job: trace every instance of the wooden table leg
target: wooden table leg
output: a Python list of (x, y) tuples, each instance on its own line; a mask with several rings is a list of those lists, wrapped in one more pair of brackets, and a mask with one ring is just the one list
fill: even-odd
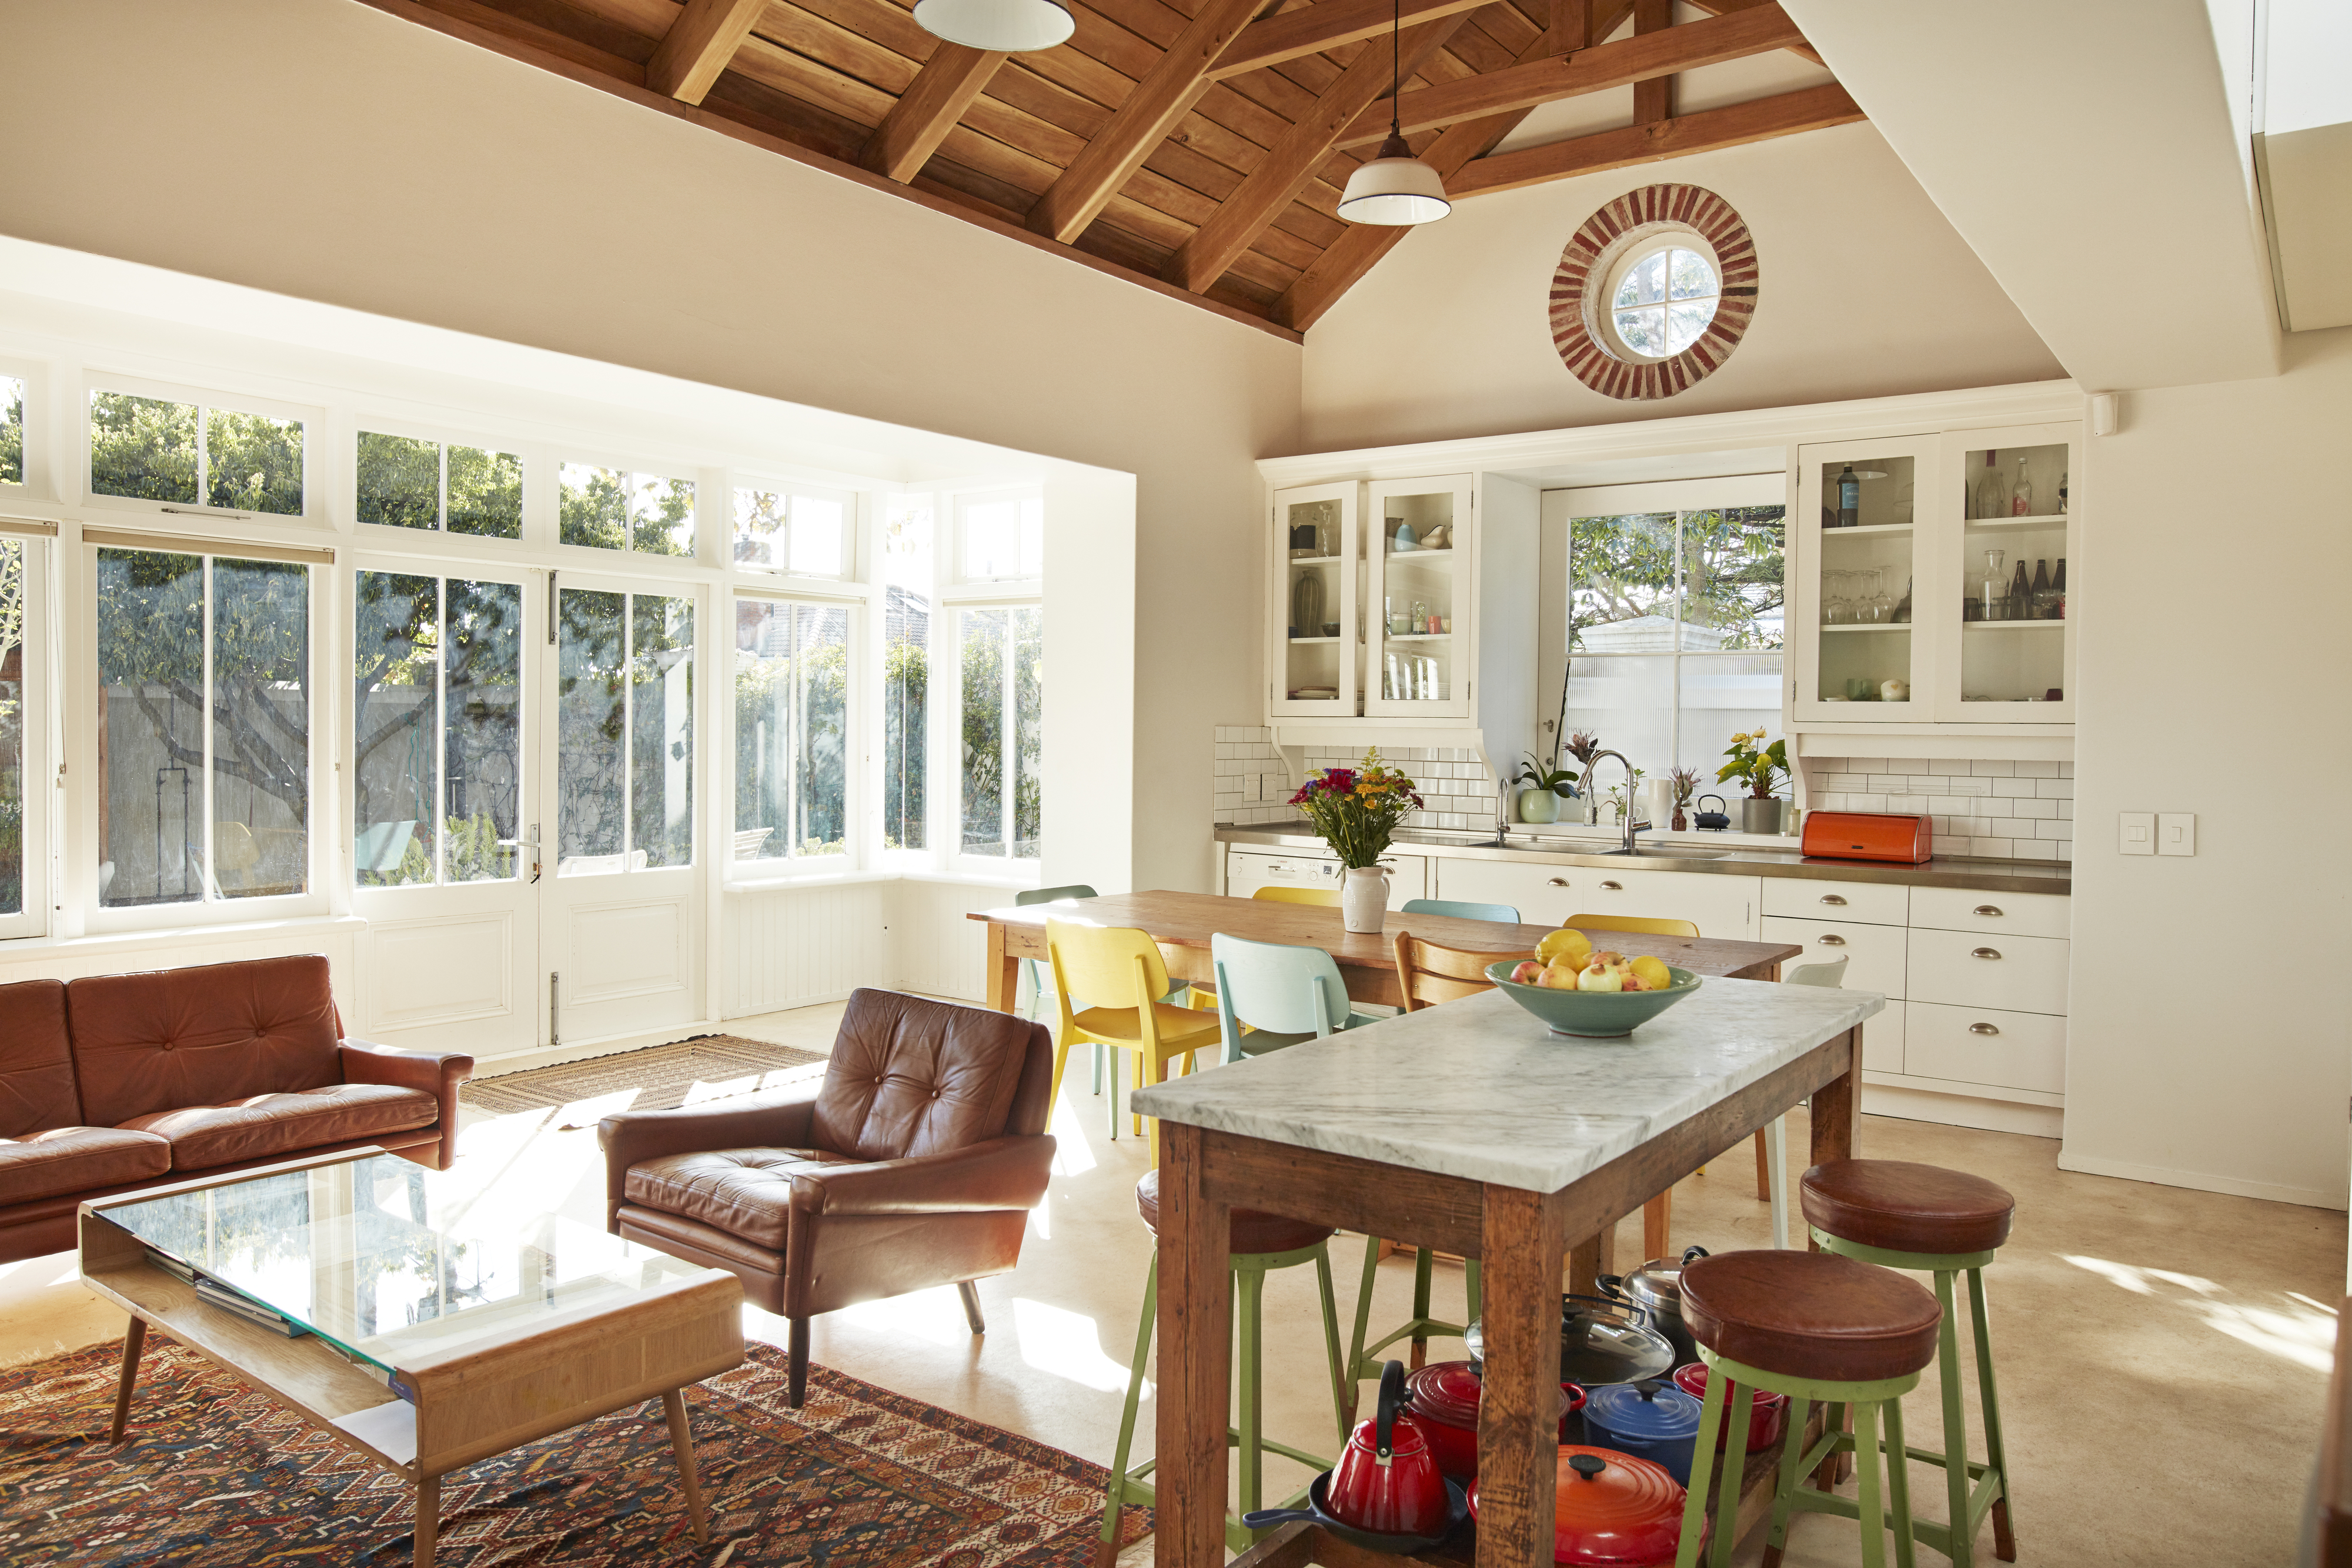
[(1157, 1328), (1160, 1375), (1156, 1421), (1158, 1514), (1154, 1552), (1155, 1568), (1221, 1568), (1226, 1559), (1227, 1426), (1231, 1397), (1232, 1288), (1230, 1268), (1230, 1207), (1203, 1195), (1202, 1132), (1188, 1124), (1168, 1124), (1161, 1129)]
[[(1862, 1061), (1862, 1030), (1858, 1028), (1847, 1032), (1852, 1059), (1846, 1073), (1814, 1092), (1810, 1100), (1810, 1164), (1820, 1165), (1853, 1157)], [(1824, 1460), (1815, 1482), (1826, 1490), (1853, 1472), (1853, 1459), (1850, 1455), (1837, 1454)], [(1844, 1422), (1851, 1430), (1854, 1412), (1849, 1405), (1844, 1411)], [(1819, 1242), (1812, 1239), (1808, 1227), (1809, 1249), (1822, 1251)]]
[(709, 1536), (706, 1510), (697, 1475), (693, 1442), (682, 1391), (675, 1389), (666, 1392), (663, 1397), (679, 1469), (694, 1539), (698, 1543), (708, 1543)]
[(439, 1494), (439, 1476), (420, 1477), (416, 1486), (414, 1559), (415, 1568), (430, 1568), (434, 1562), (437, 1537)]
[[(1596, 1281), (1599, 1275), (1617, 1273), (1615, 1252), (1615, 1228), (1613, 1225), (1598, 1235), (1575, 1243), (1568, 1251), (1564, 1288), (1570, 1293), (1590, 1297), (1599, 1294)], [(1482, 1298), (1492, 1287), (1482, 1281)]]
[(1560, 1328), (1553, 1284), (1560, 1276), (1563, 1242), (1558, 1205), (1546, 1196), (1488, 1185), (1484, 1190), (1481, 1243), (1484, 1359), (1478, 1431), (1480, 1504), (1476, 1568), (1526, 1568), (1551, 1561), (1555, 1537)]
[(1646, 1202), (1643, 1208), (1643, 1257), (1645, 1260), (1667, 1256), (1671, 1249), (1671, 1234), (1673, 1190), (1671, 1186)]
[(1015, 1011), (1018, 995), (1019, 959), (1007, 954), (1007, 927), (1000, 922), (987, 922), (986, 1005), (995, 1010), (1009, 1013)]
[(146, 1325), (142, 1318), (133, 1315), (130, 1319), (125, 1336), (121, 1364), (117, 1397), (110, 1429), (110, 1443), (118, 1445), (124, 1441), (128, 1417), (143, 1347)]

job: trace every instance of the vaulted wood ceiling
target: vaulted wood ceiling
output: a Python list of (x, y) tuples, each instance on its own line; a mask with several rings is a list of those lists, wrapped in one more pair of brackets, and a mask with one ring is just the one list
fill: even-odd
[[(908, 0), (367, 0), (380, 9), (842, 172), (1278, 331), (1303, 332), (1410, 230), (1348, 225), (1335, 209), (1350, 171), (1375, 152), (1390, 124), (1391, 3), (1402, 10), (1404, 89), (1395, 108), (1416, 153), (1437, 167), (1456, 199), (1849, 122), (1863, 114), (1833, 81), (1678, 114), (1675, 74), (1785, 48), (1819, 63), (1776, 0), (1687, 0), (1678, 25), (1673, 0), (1068, 0), (1077, 29), (1064, 46), (1010, 57), (940, 41), (915, 23)], [(1631, 123), (1497, 152), (1498, 146), (1538, 104), (1632, 87)]]

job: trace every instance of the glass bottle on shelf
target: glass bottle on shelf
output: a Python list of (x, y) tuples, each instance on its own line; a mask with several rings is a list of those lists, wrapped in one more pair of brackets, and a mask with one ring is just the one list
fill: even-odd
[(1989, 448), (1985, 454), (1985, 472), (1977, 486), (1975, 517), (1980, 519), (1987, 519), (2007, 515), (2007, 493), (2000, 485), (1996, 468), (1997, 452)]
[(2005, 619), (2007, 587), (2003, 573), (2004, 551), (1995, 549), (1986, 550), (1987, 568), (1979, 587), (1979, 611), (1977, 618), (1988, 622)]
[(1905, 591), (1899, 602), (1895, 606), (1891, 615), (1892, 624), (1909, 624), (1913, 617), (1912, 605), (1913, 580), (1906, 575)]
[(1837, 497), (1836, 527), (1852, 528), (1859, 525), (1859, 493), (1860, 480), (1849, 463), (1844, 466), (1837, 481)]
[(2066, 558), (2060, 558), (2053, 583), (2054, 616), (2064, 620), (2066, 613)]
[(2021, 555), (2015, 565), (2011, 585), (2007, 619), (2015, 620), (2030, 619), (2032, 615), (2031, 586), (2023, 558)]
[(2038, 620), (2055, 619), (2053, 592), (2048, 568), (2047, 559), (2037, 560), (2032, 582), (2032, 618)]
[[(2013, 517), (2034, 516), (2032, 488), (2029, 470), (2030, 457), (2021, 455), (2019, 461), (2017, 477), (2011, 489), (2009, 514)], [(2022, 570), (2021, 559), (2019, 569)]]
[(2069, 472), (2063, 470), (2058, 490), (2057, 515), (2066, 515), (2068, 511)]

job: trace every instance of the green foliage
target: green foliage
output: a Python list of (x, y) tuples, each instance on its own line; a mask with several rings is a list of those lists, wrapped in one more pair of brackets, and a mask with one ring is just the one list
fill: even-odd
[(559, 536), (562, 543), (606, 549), (625, 549), (627, 538), (627, 476), (620, 471), (568, 463), (561, 466), (559, 506)]
[(24, 442), (24, 381), (15, 378), (0, 378), (0, 482), (24, 484), (23, 451)]
[[(1033, 607), (961, 612), (961, 683), (962, 844), (969, 851), (1035, 859), (1042, 828), (1042, 610)], [(1013, 817), (1009, 844), (1003, 817), (1003, 778), (1009, 766), (1013, 772)], [(1012, 703), (1007, 710), (1005, 685), (1008, 636), (1012, 643)], [(1004, 728), (1009, 721), (1014, 728), (1009, 742)]]
[(737, 649), (734, 702), (737, 831), (765, 827), (774, 830), (759, 852), (761, 859), (845, 852), (848, 653), (844, 612), (812, 606), (777, 605), (772, 613), (799, 618), (798, 655), (762, 655)]
[(100, 391), (91, 392), (90, 487), (95, 494), (191, 505), (198, 501), (197, 406)]
[(927, 840), (928, 647), (923, 642), (908, 639), (889, 643), (884, 651), (885, 711), (884, 841), (887, 848), (924, 849)]
[(303, 448), (305, 431), (302, 422), (220, 409), (205, 410), (206, 504), (215, 507), (268, 514), (299, 516), (303, 510)]
[(1785, 738), (1759, 748), (1767, 732), (1761, 728), (1754, 732), (1736, 734), (1724, 754), (1729, 760), (1717, 770), (1718, 783), (1738, 779), (1745, 780), (1752, 796), (1760, 799), (1771, 797), (1777, 778), (1789, 777)]
[(1406, 815), (1424, 805), (1413, 780), (1402, 771), (1383, 765), (1376, 747), (1367, 750), (1360, 769), (1328, 768), (1310, 778), (1292, 799), (1347, 869), (1373, 867), (1389, 847), (1393, 831)]
[(639, 552), (676, 557), (691, 557), (694, 552), (694, 518), (695, 487), (693, 482), (636, 476), (631, 511), (633, 548)]
[(440, 459), (438, 444), (362, 430), (358, 434), (356, 450), (357, 492), (356, 517), (362, 523), (413, 528), (435, 529), (439, 524)]
[(446, 528), (453, 533), (510, 539), (521, 538), (522, 501), (522, 463), (518, 455), (453, 444), (447, 448)]
[(1514, 781), (1539, 789), (1549, 790), (1561, 796), (1573, 796), (1576, 792), (1572, 787), (1580, 776), (1576, 770), (1564, 768), (1547, 769), (1534, 753), (1526, 753), (1527, 760), (1520, 767)]
[(1573, 525), (1570, 649), (1584, 651), (1583, 631), (1646, 615), (1674, 616), (1678, 590), (1682, 622), (1722, 632), (1722, 650), (1767, 651), (1783, 646), (1780, 631), (1763, 622), (1783, 603), (1784, 543), (1783, 507), (1775, 506), (1576, 519)]

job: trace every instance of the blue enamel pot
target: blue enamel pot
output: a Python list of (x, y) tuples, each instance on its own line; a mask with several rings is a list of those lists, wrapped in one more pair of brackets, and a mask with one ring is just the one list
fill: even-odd
[(1584, 1416), (1588, 1444), (1650, 1460), (1666, 1469), (1680, 1485), (1687, 1486), (1703, 1409), (1701, 1402), (1667, 1381), (1646, 1379), (1637, 1383), (1598, 1386), (1589, 1389)]

